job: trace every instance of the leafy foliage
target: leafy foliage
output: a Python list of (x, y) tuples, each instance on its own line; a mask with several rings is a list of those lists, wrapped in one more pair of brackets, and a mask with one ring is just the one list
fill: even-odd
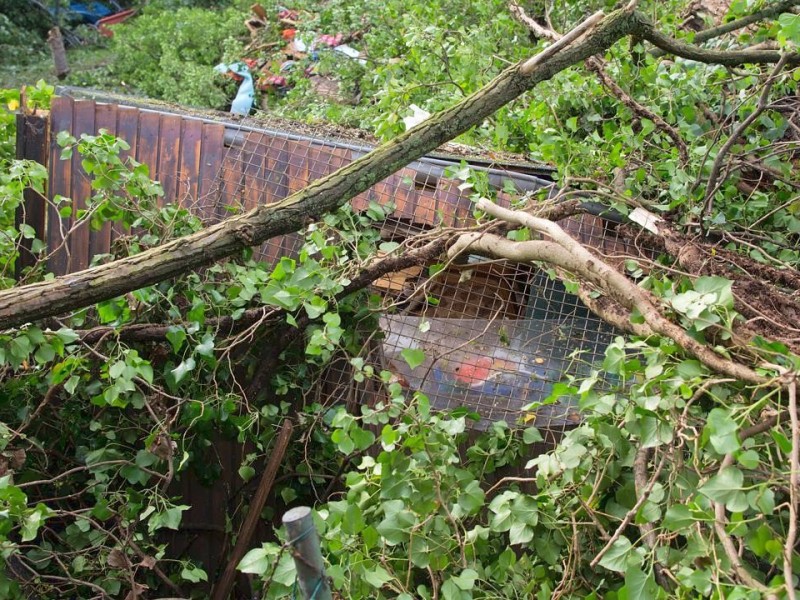
[[(375, 225), (392, 210), (375, 205), (362, 215), (345, 207), (306, 229), (300, 255), (265, 266), (249, 253), (94, 306), (57, 321), (0, 332), (0, 424), (0, 591), (4, 597), (23, 598), (22, 585), (43, 595), (87, 598), (102, 593), (115, 597), (174, 584), (203, 598), (203, 582), (216, 576), (185, 558), (171, 555), (163, 531), (178, 529), (189, 507), (169, 483), (192, 472), (210, 484), (216, 478), (212, 445), (221, 438), (237, 439), (249, 449), (238, 469), (243, 484), (255, 476), (282, 417), (291, 416), (305, 433), (287, 458), (267, 520), (294, 503), (314, 503), (329, 575), (337, 591), (346, 598), (756, 598), (766, 591), (784, 594), (786, 563), (800, 573), (800, 558), (791, 545), (793, 491), (790, 473), (795, 434), (787, 418), (789, 387), (749, 385), (716, 375), (665, 336), (619, 338), (608, 348), (602, 369), (569, 383), (585, 418), (547, 452), (541, 452), (542, 431), (498, 422), (476, 437), (465, 433), (475, 414), (435, 414), (424, 395), (408, 393), (379, 364), (371, 364), (365, 342), (373, 333), (380, 300), (363, 291), (343, 297), (345, 286), (384, 249)], [(634, 102), (622, 102), (591, 73), (572, 68), (501, 111), (462, 139), (500, 150), (513, 150), (557, 164), (563, 185), (580, 181), (623, 213), (640, 204), (667, 216), (689, 233), (710, 232), (725, 246), (764, 264), (795, 268), (799, 259), (793, 105), (797, 71), (774, 73), (767, 108), (758, 105), (768, 70), (751, 65), (734, 71), (651, 55), (642, 44), (619, 44), (606, 51), (602, 66)], [(363, 67), (329, 55), (320, 67), (363, 93), (360, 105), (344, 107), (316, 97), (299, 76), (287, 96), (270, 100), (273, 111), (307, 120), (327, 117), (369, 128), (384, 139), (398, 134), (411, 104), (435, 111), (482, 86), (509, 62), (528, 56), (544, 45), (511, 20), (504, 3), (421, 2), (332, 2), (297, 5), (315, 13), (301, 23), (300, 33), (361, 30), (370, 61)], [(243, 12), (212, 12), (153, 3), (137, 20), (117, 30), (115, 72), (141, 91), (174, 101), (222, 107), (225, 95), (208, 69), (226, 53), (235, 57)], [(92, 195), (78, 212), (70, 199), (56, 199), (55, 208), (96, 230), (112, 224), (122, 230), (114, 255), (130, 255), (200, 229), (203, 223), (183, 208), (163, 204), (145, 166), (121, 157), (126, 143), (102, 132), (95, 136), (58, 136), (66, 158), (77, 151), (92, 180)], [(729, 342), (744, 319), (734, 305), (732, 282), (720, 276), (687, 277), (666, 253), (649, 262), (628, 261), (627, 270), (692, 338), (730, 356)], [(13, 115), (1, 109), (0, 264), (8, 288), (20, 241), (33, 235), (13, 221), (24, 188), (42, 190), (47, 178), (42, 166), (10, 159)], [(267, 599), (290, 595), (296, 578), (284, 535), (250, 550), (238, 568), (256, 576)], [(314, 385), (321, 371), (335, 359), (350, 365), (354, 382), (386, 391), (384, 402), (357, 410), (319, 400)], [(786, 13), (709, 45), (733, 46), (770, 41), (792, 51), (800, 40), (797, 15)], [(798, 358), (783, 344), (756, 339), (748, 351), (770, 359), (759, 367), (766, 376), (799, 370)], [(557, 3), (549, 17), (560, 31), (607, 2)], [(642, 2), (664, 30), (680, 36), (677, 2)], [(758, 118), (735, 138), (726, 158), (719, 150), (738, 124), (754, 113)], [(152, 339), (127, 338), (132, 325), (165, 328)], [(685, 142), (685, 155), (662, 125), (631, 107), (645, 106)], [(761, 7), (759, 2), (732, 2), (731, 19)], [(401, 355), (411, 368), (425, 361), (424, 351), (408, 349)], [(726, 159), (719, 185), (708, 183), (716, 157)], [(268, 389), (252, 395), (244, 382), (269, 379)], [(484, 183), (465, 171), (459, 176), (485, 196)], [(26, 275), (28, 282), (49, 277), (41, 265)], [(86, 331), (102, 326), (108, 333), (87, 342)], [(20, 100), (14, 92), (3, 92), (4, 107)], [(34, 582), (20, 575), (26, 567), (38, 574)], [(524, 476), (504, 480), (509, 468)]]

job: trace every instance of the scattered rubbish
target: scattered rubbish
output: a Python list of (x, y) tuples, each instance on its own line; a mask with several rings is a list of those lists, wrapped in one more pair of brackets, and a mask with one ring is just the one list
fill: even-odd
[(237, 62), (229, 64), (221, 63), (215, 66), (214, 70), (219, 73), (223, 74), (234, 73), (236, 80), (242, 80), (235, 97), (231, 104), (230, 112), (234, 114), (248, 115), (252, 107), (255, 97), (253, 79), (247, 64), (243, 62)]

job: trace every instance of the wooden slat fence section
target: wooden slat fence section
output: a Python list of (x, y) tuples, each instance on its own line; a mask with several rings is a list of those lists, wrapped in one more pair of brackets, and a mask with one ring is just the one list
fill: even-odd
[[(86, 268), (94, 257), (111, 251), (113, 241), (126, 233), (119, 224), (106, 224), (98, 231), (92, 231), (86, 222), (74, 228), (77, 212), (85, 208), (92, 195), (91, 181), (81, 165), (81, 158), (76, 151), (70, 160), (60, 161), (61, 148), (55, 143), (58, 131), (67, 131), (77, 138), (82, 134), (97, 135), (102, 128), (123, 139), (130, 145), (130, 149), (121, 153), (123, 160), (130, 157), (148, 166), (151, 177), (160, 180), (165, 191), (163, 202), (178, 202), (195, 210), (204, 220), (212, 222), (223, 216), (215, 213), (213, 195), (218, 186), (217, 177), (225, 154), (224, 125), (129, 107), (98, 103), (91, 100), (75, 100), (69, 97), (54, 98), (51, 110), (49, 132), (50, 140), (46, 160), (40, 161), (48, 164), (50, 180), (48, 196), (51, 201), (58, 195), (73, 199), (72, 216), (60, 217), (57, 206), (49, 205), (46, 219), (37, 223), (33, 212), (25, 220), (35, 227), (39, 237), (46, 240), (51, 255), (47, 267), (58, 276)], [(65, 244), (62, 236), (69, 231)]]

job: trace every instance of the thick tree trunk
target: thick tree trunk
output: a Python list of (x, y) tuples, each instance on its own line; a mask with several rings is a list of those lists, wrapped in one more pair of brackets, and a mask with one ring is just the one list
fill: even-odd
[(621, 10), (609, 15), (584, 37), (531, 67), (523, 69), (521, 64), (510, 67), (481, 90), (358, 160), (281, 201), (229, 219), (193, 235), (178, 239), (137, 255), (44, 282), (23, 286), (0, 292), (0, 329), (66, 313), (185, 273), (236, 253), (245, 247), (258, 245), (273, 237), (296, 231), (346, 202), (409, 163), (481, 122), (507, 103), (568, 67), (604, 50), (642, 25), (641, 17), (629, 11)]

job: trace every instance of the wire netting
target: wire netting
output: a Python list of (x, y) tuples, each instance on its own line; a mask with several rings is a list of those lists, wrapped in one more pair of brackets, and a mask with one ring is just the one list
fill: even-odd
[[(479, 415), (478, 429), (500, 419), (512, 424), (532, 424), (547, 431), (560, 432), (579, 423), (582, 418), (574, 395), (567, 386), (571, 380), (599, 368), (614, 331), (586, 309), (576, 296), (567, 292), (560, 280), (534, 267), (472, 255), (450, 264), (432, 277), (425, 267), (412, 267), (381, 278), (372, 287), (384, 297), (387, 307), (380, 317), (380, 334), (365, 345), (364, 355), (380, 369), (388, 369), (395, 380), (410, 391), (423, 391), (435, 409), (464, 408)], [(370, 148), (324, 136), (271, 129), (241, 130), (233, 137), (219, 176), (215, 195), (218, 213), (277, 201), (363, 155)], [(437, 156), (417, 160), (353, 199), (352, 206), (358, 211), (367, 210), (372, 203), (395, 206), (390, 218), (381, 225), (382, 238), (400, 241), (418, 231), (442, 226), (460, 227), (474, 224), (469, 189), (459, 189), (461, 181), (447, 177), (447, 167), (457, 165), (460, 159)], [(607, 256), (630, 254), (627, 241), (619, 237), (615, 223), (585, 214), (561, 223), (573, 236)], [(328, 403), (373, 404), (383, 396), (376, 386), (355, 384), (349, 362), (340, 359), (327, 370), (322, 387)], [(482, 164), (476, 166), (496, 189), (506, 188), (509, 181), (523, 194), (551, 184), (541, 173), (533, 174), (522, 165)], [(256, 256), (272, 264), (281, 256), (293, 256), (303, 243), (300, 234), (272, 239), (258, 250)], [(499, 201), (508, 203), (509, 197), (500, 191)]]

